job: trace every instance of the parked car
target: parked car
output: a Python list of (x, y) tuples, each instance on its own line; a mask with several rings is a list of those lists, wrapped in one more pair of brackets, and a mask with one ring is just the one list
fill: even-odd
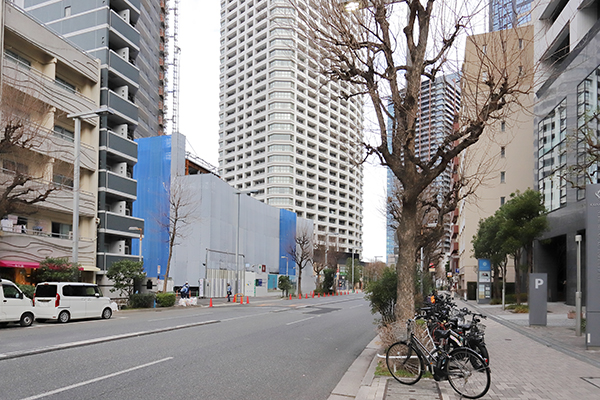
[(109, 319), (113, 315), (109, 297), (103, 297), (97, 285), (88, 283), (66, 282), (44, 282), (38, 284), (36, 287), (33, 301), (36, 319), (37, 321), (50, 320), (57, 320), (62, 323), (65, 323), (72, 319), (93, 318), (98, 318)]
[(10, 322), (18, 322), (22, 326), (26, 327), (31, 325), (34, 319), (34, 308), (31, 299), (25, 296), (21, 290), (11, 281), (4, 279), (0, 279), (0, 324), (4, 325)]

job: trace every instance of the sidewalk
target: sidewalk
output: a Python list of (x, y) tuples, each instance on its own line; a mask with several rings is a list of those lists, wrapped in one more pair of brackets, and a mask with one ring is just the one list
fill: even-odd
[[(492, 380), (490, 389), (483, 399), (550, 399), (585, 399), (600, 398), (600, 350), (585, 350), (585, 336), (577, 337), (575, 331), (575, 320), (567, 318), (567, 313), (576, 308), (560, 303), (548, 303), (547, 326), (529, 326), (527, 314), (516, 314), (502, 310), (500, 305), (477, 305), (474, 301), (466, 302), (459, 299), (458, 307), (466, 306), (489, 317), (482, 322), (486, 325), (486, 343), (489, 351)], [(328, 400), (354, 399), (367, 400), (456, 400), (460, 398), (446, 381), (438, 382), (428, 379), (423, 379), (413, 386), (402, 385), (392, 378), (373, 375), (378, 359), (377, 352), (384, 353), (376, 338), (357, 359), (332, 393)]]

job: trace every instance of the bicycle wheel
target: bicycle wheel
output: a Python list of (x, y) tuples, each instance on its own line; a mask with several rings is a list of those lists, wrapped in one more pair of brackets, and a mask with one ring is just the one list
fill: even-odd
[(419, 381), (423, 373), (423, 362), (422, 357), (419, 352), (402, 340), (393, 344), (389, 347), (386, 353), (386, 363), (389, 370), (393, 377), (399, 382), (403, 384), (412, 385)]
[(476, 399), (485, 395), (489, 389), (491, 382), (491, 376), (489, 368), (479, 354), (469, 348), (462, 347), (453, 350), (449, 353), (446, 364), (446, 372), (449, 383), (457, 393), (466, 398), (472, 399)]

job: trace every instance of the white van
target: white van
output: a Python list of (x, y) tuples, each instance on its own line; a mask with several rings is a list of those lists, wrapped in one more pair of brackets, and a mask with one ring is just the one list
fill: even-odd
[(70, 319), (93, 318), (98, 318), (109, 319), (113, 315), (109, 297), (103, 297), (97, 285), (88, 283), (68, 282), (45, 282), (37, 284), (33, 300), (36, 320), (40, 321), (50, 319), (57, 320), (62, 323), (67, 323)]
[(0, 279), (0, 325), (4, 325), (10, 322), (18, 322), (22, 326), (26, 327), (31, 325), (34, 319), (34, 308), (31, 300), (25, 296), (21, 290), (11, 281), (4, 279)]

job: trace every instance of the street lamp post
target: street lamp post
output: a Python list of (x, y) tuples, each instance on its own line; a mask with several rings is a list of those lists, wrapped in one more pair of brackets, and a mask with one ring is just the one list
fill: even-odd
[(581, 336), (581, 323), (582, 303), (581, 280), (581, 247), (582, 235), (576, 235), (575, 240), (577, 244), (577, 280), (576, 303), (576, 336)]
[(142, 245), (143, 233), (143, 229), (139, 227), (129, 227), (128, 229), (133, 231), (134, 230), (140, 231), (139, 232), (139, 238), (140, 242), (139, 251), (139, 262), (142, 262)]
[(99, 116), (104, 113), (108, 112), (108, 107), (103, 107), (96, 110), (90, 110), (78, 113), (68, 114), (66, 118), (73, 118), (75, 131), (74, 134), (74, 167), (73, 190), (73, 206), (72, 229), (72, 238), (73, 242), (72, 257), (72, 263), (77, 265), (78, 261), (79, 233), (79, 220), (80, 184), (80, 157), (81, 149), (80, 145), (81, 135), (81, 119), (85, 119)]

